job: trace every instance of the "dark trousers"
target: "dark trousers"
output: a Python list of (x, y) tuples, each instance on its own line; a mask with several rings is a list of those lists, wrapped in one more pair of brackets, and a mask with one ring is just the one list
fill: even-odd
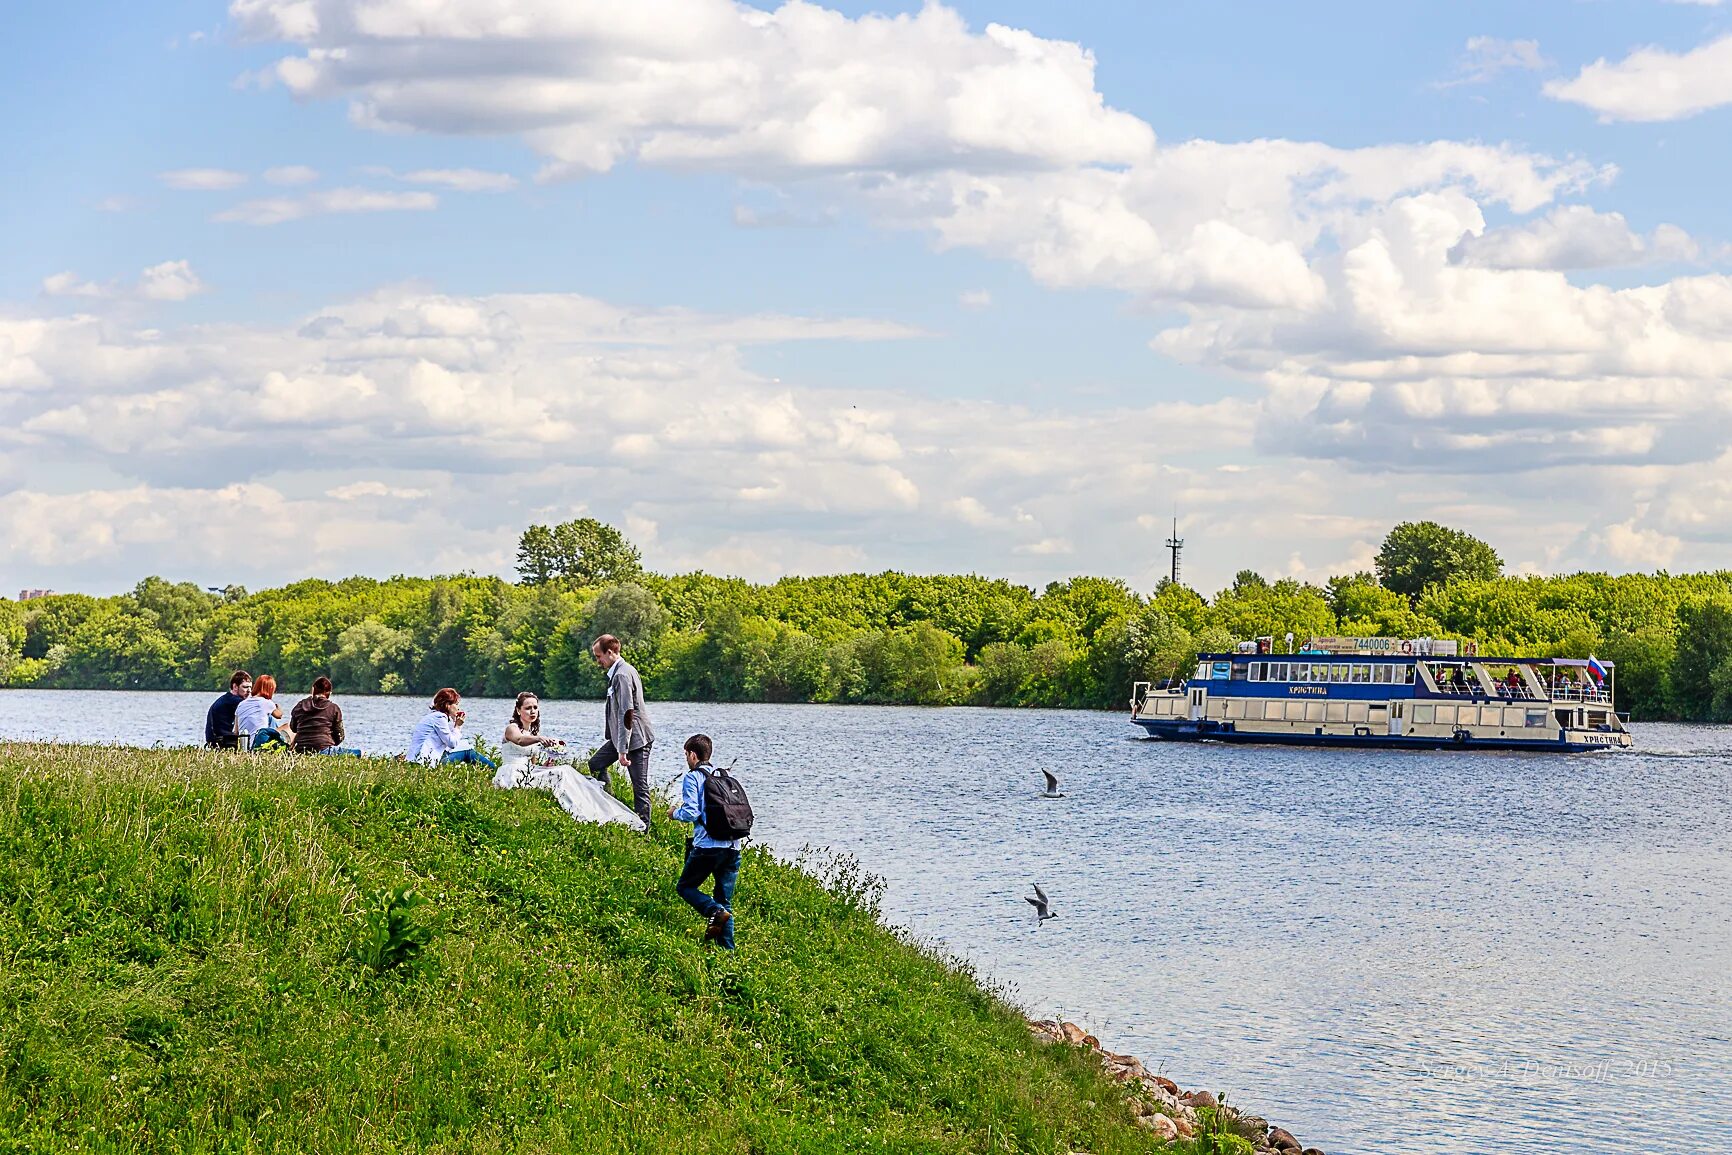
[[(630, 752), (628, 772), (633, 792), (633, 808), (644, 824), (646, 833), (650, 828), (652, 800), (649, 779), (648, 768), (652, 744)], [(618, 753), (610, 740), (604, 744), (589, 760), (588, 767), (593, 776), (605, 784), (612, 784), (609, 768), (618, 763)]]
[[(720, 910), (730, 910), (741, 860), (739, 849), (693, 847), (688, 851), (684, 867), (676, 885), (677, 894), (707, 920)], [(726, 949), (734, 948), (733, 925), (731, 919), (719, 943)], [(713, 896), (705, 894), (700, 888), (710, 878), (714, 879)]]

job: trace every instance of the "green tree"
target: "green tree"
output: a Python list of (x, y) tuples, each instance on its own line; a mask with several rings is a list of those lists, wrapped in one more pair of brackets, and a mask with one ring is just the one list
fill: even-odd
[(634, 580), (642, 571), (640, 552), (615, 528), (591, 518), (583, 518), (553, 526), (531, 525), (520, 538), (516, 568), (524, 584), (536, 585), (559, 579), (567, 580), (579, 585), (592, 586)]
[(1686, 716), (1699, 720), (1722, 721), (1732, 718), (1732, 597), (1712, 596), (1680, 605), (1678, 612), (1679, 629), (1671, 678), (1673, 694)]
[(1459, 579), (1495, 580), (1502, 572), (1502, 560), (1490, 545), (1462, 531), (1452, 529), (1430, 521), (1398, 523), (1385, 538), (1375, 562), (1379, 580), (1383, 586), (1416, 602), (1427, 589)]
[(413, 641), (407, 631), (394, 629), (370, 617), (343, 631), (338, 637), (336, 650), (330, 660), (331, 676), (338, 685), (357, 693), (382, 693), (382, 684), (388, 675), (395, 675), (394, 686), (399, 689), (403, 687), (403, 670)]

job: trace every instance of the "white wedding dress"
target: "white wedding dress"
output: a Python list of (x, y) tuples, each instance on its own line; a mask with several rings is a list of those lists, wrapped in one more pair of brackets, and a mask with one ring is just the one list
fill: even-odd
[(544, 747), (523, 747), (505, 740), (501, 746), (501, 762), (492, 783), (499, 788), (541, 789), (551, 792), (562, 808), (577, 821), (596, 824), (619, 823), (642, 832), (645, 825), (635, 813), (612, 796), (599, 781), (567, 764), (538, 764), (531, 755), (540, 755)]

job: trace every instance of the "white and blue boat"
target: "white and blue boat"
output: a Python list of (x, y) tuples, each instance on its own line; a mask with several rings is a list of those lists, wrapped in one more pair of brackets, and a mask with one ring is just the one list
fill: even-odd
[(1291, 653), (1275, 654), (1272, 637), (1241, 644), (1234, 653), (1201, 654), (1193, 677), (1165, 686), (1135, 683), (1130, 718), (1156, 739), (1391, 748), (1573, 751), (1628, 748), (1633, 741), (1613, 701), (1614, 663), (1588, 658), (1486, 657), (1446, 639), (1314, 638)]

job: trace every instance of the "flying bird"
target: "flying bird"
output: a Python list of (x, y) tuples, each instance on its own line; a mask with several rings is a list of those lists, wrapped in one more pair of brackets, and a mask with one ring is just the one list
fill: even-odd
[(1025, 901), (1034, 906), (1037, 914), (1037, 926), (1047, 920), (1058, 916), (1050, 911), (1049, 900), (1037, 883), (1033, 884), (1034, 896), (1030, 897), (1025, 896)]
[(1065, 795), (1058, 790), (1058, 779), (1051, 771), (1043, 768), (1042, 772), (1045, 778), (1046, 788), (1042, 797), (1049, 798), (1061, 798)]

